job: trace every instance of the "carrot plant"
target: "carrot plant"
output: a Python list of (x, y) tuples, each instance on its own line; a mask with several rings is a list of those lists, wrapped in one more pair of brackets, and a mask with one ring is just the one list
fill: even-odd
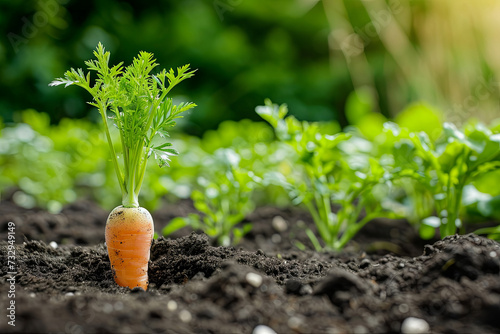
[[(124, 67), (122, 62), (113, 66), (109, 65), (110, 53), (106, 51), (100, 42), (94, 54), (96, 58), (85, 62), (89, 71), (85, 74), (82, 69), (71, 69), (65, 73), (64, 77), (52, 81), (51, 86), (63, 85), (67, 86), (75, 85), (83, 88), (91, 94), (93, 99), (89, 104), (97, 108), (101, 115), (112, 162), (122, 194), (122, 204), (111, 212), (106, 225), (106, 240), (109, 255), (116, 282), (122, 286), (147, 288), (147, 266), (149, 258), (149, 250), (153, 236), (153, 223), (149, 212), (139, 206), (139, 195), (143, 182), (149, 156), (153, 156), (160, 167), (168, 165), (171, 157), (178, 154), (168, 141), (168, 129), (176, 125), (175, 121), (184, 112), (194, 107), (194, 103), (182, 103), (176, 106), (167, 95), (177, 84), (193, 76), (194, 71), (190, 70), (188, 65), (177, 68), (177, 73), (172, 70), (163, 70), (156, 74), (151, 73), (158, 65), (155, 61), (153, 54), (142, 51), (133, 60), (131, 65)], [(121, 154), (117, 155), (110, 131), (113, 124), (118, 129), (121, 147)], [(92, 84), (91, 80), (91, 72), (95, 72), (97, 77)]]
[(484, 126), (477, 123), (466, 126), (464, 131), (459, 131), (451, 122), (443, 125), (444, 133), (440, 141), (434, 142), (424, 133), (413, 133), (392, 123), (385, 123), (386, 133), (390, 136), (388, 140), (393, 144), (394, 149), (393, 153), (395, 162), (394, 170), (403, 173), (412, 178), (425, 187), (433, 196), (435, 211), (439, 217), (431, 217), (424, 220), (429, 222), (438, 221), (441, 237), (455, 234), (458, 228), (461, 233), (465, 233), (465, 227), (460, 217), (464, 189), (466, 185), (482, 174), (500, 168), (500, 134), (494, 134)]
[(241, 158), (235, 151), (229, 148), (222, 148), (204, 158), (204, 166), (212, 172), (207, 175), (198, 177), (196, 189), (192, 193), (191, 197), (195, 207), (201, 214), (193, 213), (185, 217), (177, 217), (170, 221), (161, 233), (166, 236), (183, 227), (189, 226), (196, 230), (201, 230), (214, 239), (218, 245), (228, 246), (232, 243), (236, 244), (251, 228), (251, 224), (245, 224), (240, 227), (236, 226), (243, 221), (246, 215), (252, 212), (256, 208), (252, 199), (252, 193), (259, 185), (261, 180), (253, 172), (245, 170), (239, 166)]
[[(261, 117), (272, 125), (275, 130), (277, 138), (292, 147), (297, 155), (292, 168), (296, 169), (292, 174), (274, 173), (265, 179), (269, 182), (276, 182), (286, 189), (290, 195), (294, 204), (302, 204), (309, 210), (324, 244), (323, 248), (311, 230), (305, 230), (317, 250), (324, 248), (339, 250), (343, 248), (365, 224), (377, 217), (395, 217), (395, 213), (385, 208), (380, 198), (385, 196), (375, 195), (379, 191), (387, 192), (387, 187), (394, 175), (388, 174), (376, 159), (369, 158), (357, 168), (347, 159), (341, 147), (350, 140), (351, 134), (342, 132), (332, 135), (323, 133), (317, 123), (300, 122), (292, 116), (286, 117), (288, 111), (286, 105), (278, 106), (267, 100), (265, 106), (258, 107), (256, 111)], [(334, 205), (340, 207), (336, 214), (332, 209)]]

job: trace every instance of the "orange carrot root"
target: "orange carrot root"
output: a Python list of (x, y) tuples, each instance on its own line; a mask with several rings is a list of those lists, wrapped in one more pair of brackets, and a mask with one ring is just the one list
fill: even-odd
[(149, 212), (143, 208), (126, 208), (119, 206), (112, 211), (109, 216), (106, 225), (105, 237), (110, 261), (115, 281), (118, 285), (131, 288), (140, 287), (147, 291), (148, 283), (148, 264), (150, 256), (150, 249), (154, 233), (153, 220)]

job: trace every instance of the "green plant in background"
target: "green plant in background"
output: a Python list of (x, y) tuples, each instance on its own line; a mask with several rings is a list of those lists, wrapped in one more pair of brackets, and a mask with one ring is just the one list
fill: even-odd
[[(59, 212), (64, 205), (82, 197), (92, 196), (101, 189), (106, 189), (109, 195), (120, 191), (113, 185), (106, 183), (113, 171), (106, 168), (107, 151), (103, 149), (101, 144), (105, 143), (105, 139), (96, 125), (84, 120), (63, 119), (58, 126), (51, 125), (47, 114), (29, 110), (15, 114), (22, 123), (18, 123), (12, 126), (8, 126), (0, 130), (0, 171), (0, 186), (4, 189), (16, 189), (13, 199), (18, 205), (28, 208), (35, 206), (46, 208), (52, 212)], [(96, 196), (104, 206), (109, 197), (104, 196)]]
[(197, 177), (198, 177), (203, 169), (203, 161), (207, 155), (200, 147), (200, 138), (186, 135), (181, 133), (176, 133), (175, 137), (172, 141), (173, 146), (184, 153), (170, 162), (169, 173), (165, 173), (163, 169), (157, 164), (148, 164), (143, 189), (141, 192), (141, 202), (152, 210), (157, 208), (165, 196), (171, 203), (181, 199), (189, 198)]
[[(18, 205), (28, 208), (35, 206), (48, 209), (52, 212), (59, 212), (63, 206), (81, 198), (88, 198), (95, 201), (105, 209), (111, 209), (117, 205), (116, 198), (120, 198), (120, 188), (113, 180), (114, 171), (112, 166), (106, 162), (109, 157), (105, 135), (98, 125), (83, 119), (63, 119), (58, 125), (51, 125), (47, 114), (30, 109), (16, 114), (20, 122), (0, 128), (0, 188), (9, 193), (14, 192), (14, 200)], [(189, 197), (194, 182), (200, 171), (203, 157), (207, 154), (200, 148), (199, 138), (177, 134), (173, 144), (185, 153), (171, 162), (170, 172), (166, 174), (157, 164), (148, 164), (139, 201), (149, 210), (155, 210), (164, 195), (171, 195), (172, 199)], [(118, 132), (114, 131), (110, 133), (115, 143), (115, 150), (120, 150)], [(39, 163), (33, 164), (35, 158)]]
[[(114, 196), (118, 196), (120, 191), (113, 179), (113, 170), (106, 162), (108, 158), (108, 152), (106, 148), (106, 139), (99, 126), (85, 120), (71, 119), (64, 119), (56, 126), (50, 125), (48, 114), (27, 110), (21, 114), (22, 121), (31, 126), (33, 130), (44, 136), (53, 143), (51, 151), (59, 152), (61, 160), (51, 160), (45, 157), (49, 161), (55, 164), (64, 165), (64, 174), (72, 180), (73, 187), (70, 191), (76, 194), (73, 199), (67, 198), (59, 203), (64, 204), (71, 203), (75, 198), (90, 197), (96, 200), (104, 207), (114, 206)], [(57, 186), (44, 184), (44, 188)]]
[[(15, 198), (17, 204), (24, 207), (32, 207), (36, 205), (57, 213), (62, 207), (78, 198), (90, 198), (106, 209), (111, 209), (117, 205), (116, 199), (120, 193), (120, 188), (113, 180), (114, 171), (112, 165), (105, 163), (109, 159), (105, 134), (98, 125), (83, 119), (63, 119), (58, 125), (51, 125), (47, 114), (28, 109), (15, 116), (21, 123), (0, 128), (0, 162), (0, 187), (5, 190), (18, 188)], [(164, 196), (169, 196), (169, 201), (175, 201), (180, 198), (189, 198), (199, 176), (208, 179), (212, 178), (213, 171), (207, 169), (205, 163), (218, 148), (231, 148), (240, 158), (239, 167), (251, 171), (257, 176), (261, 176), (277, 163), (286, 159), (282, 151), (277, 150), (272, 131), (266, 124), (244, 120), (239, 122), (229, 121), (225, 122), (216, 130), (211, 130), (202, 138), (176, 133), (173, 145), (184, 153), (170, 162), (169, 173), (165, 173), (157, 164), (148, 164), (139, 200), (149, 210), (154, 210), (159, 204)], [(254, 190), (255, 203), (280, 203), (285, 206), (289, 203), (278, 189), (264, 189), (260, 187)], [(118, 131), (110, 131), (117, 152), (120, 148)], [(29, 150), (35, 150), (37, 154), (20, 154), (25, 150), (19, 147), (30, 146)], [(33, 157), (42, 162), (36, 166), (31, 163)]]
[[(376, 192), (387, 192), (386, 186), (393, 177), (387, 173), (375, 159), (369, 158), (357, 166), (353, 165), (354, 161), (346, 159), (346, 155), (340, 147), (351, 139), (351, 135), (347, 133), (325, 134), (317, 123), (300, 122), (292, 116), (286, 117), (288, 111), (286, 105), (277, 106), (266, 100), (266, 106), (257, 107), (256, 112), (264, 119), (270, 123), (275, 130), (278, 139), (285, 142), (292, 147), (296, 154), (296, 159), (292, 162), (295, 168), (294, 174), (286, 175), (275, 173), (269, 174), (266, 180), (270, 182), (277, 182), (287, 189), (295, 205), (302, 203), (310, 212), (318, 231), (319, 235), (328, 249), (341, 250), (363, 226), (371, 220), (378, 217), (395, 217), (394, 213), (384, 207), (381, 199), (385, 196)], [(311, 230), (306, 231), (317, 250), (323, 249)], [(336, 214), (332, 210), (332, 203), (341, 206)]]
[[(200, 145), (204, 152), (211, 155), (222, 148), (228, 148), (234, 151), (240, 158), (238, 166), (242, 169), (250, 171), (257, 177), (262, 179), (269, 171), (289, 168), (287, 162), (291, 156), (291, 152), (279, 142), (275, 140), (274, 131), (266, 122), (257, 122), (245, 119), (237, 122), (233, 121), (225, 121), (215, 130), (210, 130), (205, 133), (201, 140)], [(279, 206), (285, 206), (289, 205), (289, 200), (287, 194), (279, 187), (269, 186), (256, 188), (253, 197), (256, 205), (263, 205), (272, 203)], [(210, 177), (210, 172), (206, 169), (200, 169), (200, 175)]]
[(12, 187), (18, 187), (13, 194), (13, 200), (20, 205), (28, 208), (32, 208), (38, 205), (45, 207), (52, 212), (60, 211), (63, 203), (75, 200), (77, 196), (73, 189), (74, 184), (67, 167), (63, 162), (67, 156), (63, 153), (52, 150), (53, 144), (51, 140), (35, 132), (29, 125), (20, 123), (13, 127), (5, 128), (1, 131), (0, 146), (0, 184), (2, 189), (6, 190)]
[[(114, 168), (122, 194), (122, 202), (124, 207), (139, 207), (138, 198), (144, 179), (148, 158), (153, 154), (160, 167), (168, 164), (171, 156), (177, 155), (177, 151), (171, 148), (172, 144), (165, 141), (169, 135), (167, 130), (175, 125), (175, 119), (182, 117), (180, 114), (196, 106), (192, 103), (182, 103), (177, 106), (172, 103), (172, 99), (166, 97), (172, 88), (184, 80), (193, 76), (194, 72), (189, 70), (189, 64), (177, 69), (177, 75), (172, 69), (168, 71), (164, 70), (154, 76), (151, 72), (157, 65), (152, 54), (141, 51), (130, 66), (123, 68), (121, 63), (109, 68), (110, 53), (105, 51), (103, 46), (100, 42), (94, 54), (97, 60), (90, 60), (85, 62), (89, 70), (96, 72), (98, 77), (93, 86), (90, 82), (90, 72), (86, 74), (80, 69), (72, 69), (66, 72), (64, 78), (55, 79), (50, 86), (65, 85), (76, 85), (86, 89), (93, 97), (93, 101), (88, 103), (97, 108), (102, 118)], [(123, 164), (119, 164), (108, 123), (108, 117), (112, 119), (120, 134)]]
[[(500, 195), (492, 195), (496, 192), (495, 190), (491, 191), (491, 184), (497, 184), (499, 175), (500, 169), (495, 170), (479, 176), (464, 188), (464, 193), (462, 203), (465, 208), (464, 220), (477, 222), (488, 223), (489, 226), (477, 229), (473, 232), (476, 234), (487, 235), (488, 238), (500, 241), (500, 224), (496, 226), (491, 226), (491, 222), (498, 222), (500, 219)], [(475, 187), (488, 180), (487, 188), (490, 189), (490, 193), (480, 191)]]
[[(421, 232), (421, 236), (427, 239), (434, 236), (434, 231), (421, 224), (422, 218), (432, 215), (434, 202), (432, 196), (426, 186), (412, 178), (403, 176), (410, 170), (395, 169), (390, 167), (407, 161), (399, 161), (404, 155), (394, 156), (394, 144), (393, 137), (384, 130), (388, 120), (379, 113), (375, 112), (373, 96), (367, 88), (352, 92), (346, 104), (346, 115), (349, 121), (353, 126), (348, 127), (346, 131), (354, 132), (358, 142), (364, 137), (365, 141), (364, 147), (371, 145), (371, 149), (365, 149), (364, 155), (374, 158), (381, 163), (386, 170), (390, 170), (392, 174), (399, 174), (397, 178), (393, 179), (391, 194), (384, 200), (396, 211), (404, 217)], [(394, 118), (395, 123), (411, 132), (425, 132), (433, 142), (438, 139), (443, 130), (440, 111), (425, 103), (420, 102), (409, 105)], [(348, 160), (355, 152), (346, 152)]]
[(458, 226), (463, 234), (465, 226), (460, 217), (464, 188), (478, 176), (496, 169), (500, 168), (500, 135), (494, 134), (484, 126), (478, 123), (471, 123), (466, 126), (464, 131), (458, 130), (453, 124), (445, 123), (443, 137), (436, 144), (423, 132), (413, 133), (392, 123), (386, 123), (386, 132), (392, 136), (389, 141), (394, 143), (394, 169), (407, 175), (426, 187), (433, 197), (436, 212), (439, 217), (430, 217), (424, 220), (424, 224), (429, 225), (433, 228), (439, 226), (441, 237), (455, 234)]
[[(486, 235), (488, 238), (499, 241), (500, 243), (500, 225), (496, 225), (498, 226), (488, 227), (486, 227), (475, 230), (474, 233), (480, 235)], [(499, 199), (497, 198), (495, 202), (498, 203)]]
[(245, 170), (239, 167), (241, 157), (233, 150), (229, 148), (223, 148), (214, 152), (214, 154), (204, 159), (204, 167), (212, 172), (209, 177), (199, 176), (197, 182), (198, 186), (192, 193), (191, 197), (195, 207), (201, 214), (191, 214), (187, 217), (178, 217), (169, 222), (162, 232), (166, 236), (185, 226), (189, 226), (196, 230), (201, 230), (214, 239), (220, 245), (227, 246), (238, 243), (242, 236), (251, 229), (251, 225), (245, 223), (241, 228), (236, 226), (244, 220), (245, 216), (253, 211), (255, 207), (252, 197), (252, 193), (259, 185), (261, 180), (253, 172)]
[(274, 139), (274, 133), (265, 122), (256, 122), (246, 119), (238, 122), (232, 121), (225, 121), (215, 130), (209, 130), (204, 135), (195, 145), (188, 145), (187, 152), (179, 160), (182, 166), (179, 171), (184, 172), (183, 167), (189, 165), (195, 166), (197, 174), (191, 181), (190, 187), (193, 191), (191, 197), (196, 208), (200, 213), (174, 219), (164, 228), (163, 234), (168, 235), (181, 228), (187, 226), (203, 231), (215, 239), (218, 244), (228, 245), (231, 243), (236, 244), (243, 235), (249, 231), (250, 225), (238, 226), (251, 211), (260, 205), (273, 203), (287, 206), (289, 202), (288, 198), (279, 187), (264, 186), (262, 178), (280, 163), (284, 163), (288, 156)]

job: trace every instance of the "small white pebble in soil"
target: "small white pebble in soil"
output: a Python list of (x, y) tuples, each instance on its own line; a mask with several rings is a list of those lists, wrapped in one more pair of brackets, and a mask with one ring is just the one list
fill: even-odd
[(272, 225), (274, 229), (278, 232), (283, 232), (287, 230), (288, 229), (288, 225), (286, 221), (283, 217), (279, 216), (275, 216), (272, 221)]
[(54, 241), (51, 241), (49, 244), (49, 246), (53, 248), (53, 249), (57, 249), (58, 248), (58, 244)]
[(36, 294), (32, 292), (33, 293), (31, 293), (28, 295), (32, 298), (35, 298), (36, 296)]
[(246, 274), (246, 281), (251, 285), (256, 288), (260, 287), (262, 283), (263, 279), (260, 275), (251, 272)]
[(170, 311), (175, 311), (177, 308), (177, 303), (175, 301), (171, 300), (167, 303), (167, 309)]
[(489, 253), (490, 257), (494, 258), (497, 257), (497, 253), (494, 251), (492, 251)]
[(308, 295), (313, 293), (313, 290), (311, 286), (307, 284), (308, 285), (304, 285), (300, 288), (299, 293), (303, 295)]
[(415, 334), (428, 333), (430, 329), (429, 325), (425, 320), (413, 317), (407, 317), (403, 322), (401, 326), (401, 332), (404, 334)]
[(253, 334), (276, 334), (276, 332), (271, 328), (267, 326), (263, 325), (259, 325), (255, 327), (252, 333)]
[(191, 321), (192, 317), (192, 316), (190, 312), (186, 310), (183, 310), (179, 312), (179, 317), (181, 321), (186, 323)]
[(65, 296), (70, 297), (70, 296), (74, 296), (74, 293), (72, 292), (67, 292), (65, 295)]

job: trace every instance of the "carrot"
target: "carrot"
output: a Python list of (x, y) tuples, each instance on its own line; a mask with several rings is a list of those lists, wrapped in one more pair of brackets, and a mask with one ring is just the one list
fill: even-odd
[(112, 211), (107, 219), (105, 237), (110, 261), (115, 281), (118, 285), (132, 289), (136, 287), (140, 287), (147, 291), (148, 283), (148, 264), (150, 256), (150, 248), (154, 233), (153, 220), (149, 212), (145, 209), (141, 207), (137, 208), (126, 208), (119, 206)]
[[(100, 42), (94, 54), (98, 60), (85, 61), (89, 70), (97, 72), (97, 78), (92, 86), (90, 82), (90, 72), (85, 74), (82, 69), (65, 71), (65, 78), (59, 78), (51, 82), (50, 86), (65, 85), (78, 85), (92, 94), (94, 100), (88, 103), (97, 108), (101, 114), (112, 161), (122, 194), (122, 205), (114, 209), (109, 215), (106, 226), (106, 241), (112, 271), (117, 284), (131, 288), (140, 287), (146, 290), (148, 285), (148, 263), (154, 228), (151, 216), (147, 210), (139, 206), (139, 194), (144, 178), (149, 157), (153, 155), (159, 166), (169, 165), (170, 157), (178, 154), (165, 139), (169, 137), (167, 129), (176, 125), (175, 119), (182, 117), (181, 113), (195, 107), (194, 103), (173, 104), (172, 99), (166, 97), (172, 88), (182, 81), (193, 76), (195, 71), (190, 71), (188, 64), (177, 68), (177, 75), (172, 69), (168, 71), (164, 70), (155, 75), (150, 73), (157, 65), (151, 53), (141, 51), (131, 64), (124, 68), (121, 63), (112, 67), (108, 66), (110, 53), (105, 51), (103, 46)], [(116, 153), (110, 130), (110, 119), (119, 131), (122, 151), (120, 156)]]

